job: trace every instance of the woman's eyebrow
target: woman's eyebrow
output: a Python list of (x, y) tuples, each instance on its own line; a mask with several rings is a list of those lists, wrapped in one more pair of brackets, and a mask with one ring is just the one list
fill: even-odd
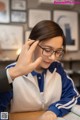
[(51, 46), (47, 45), (41, 45), (44, 47), (55, 49)]
[[(53, 49), (54, 51), (55, 47), (54, 49), (52, 46), (47, 45), (43, 45), (43, 47)], [(56, 48), (56, 51), (58, 49), (63, 49), (63, 47), (59, 47), (61, 48)]]

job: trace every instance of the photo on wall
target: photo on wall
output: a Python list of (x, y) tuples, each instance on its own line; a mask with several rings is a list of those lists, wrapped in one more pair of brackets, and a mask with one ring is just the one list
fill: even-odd
[(53, 14), (53, 20), (58, 23), (63, 30), (66, 38), (66, 49), (69, 51), (74, 51), (78, 50), (79, 39), (78, 38), (78, 16), (77, 12), (63, 11), (54, 11)]
[(21, 48), (23, 43), (23, 27), (21, 26), (7, 25), (0, 25), (0, 34), (1, 32), (0, 37), (0, 46), (2, 50), (15, 50)]
[(0, 0), (0, 23), (9, 23), (10, 21), (10, 4), (9, 0)]
[(22, 11), (26, 10), (27, 6), (27, 0), (11, 0), (11, 9), (14, 10), (22, 10)]
[(51, 11), (50, 10), (46, 10), (36, 9), (30, 9), (28, 12), (28, 24), (29, 28), (33, 28), (37, 23), (43, 20), (51, 20)]
[(26, 15), (27, 17), (26, 12), (20, 11), (11, 11), (11, 22), (24, 23), (27, 21), (27, 18)]

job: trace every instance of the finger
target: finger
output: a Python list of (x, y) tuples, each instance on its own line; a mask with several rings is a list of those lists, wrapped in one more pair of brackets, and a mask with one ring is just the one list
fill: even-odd
[(35, 40), (32, 40), (30, 39), (26, 41), (26, 44), (30, 46), (31, 44), (35, 42)]
[(31, 54), (32, 53), (35, 51), (35, 50), (39, 42), (40, 41), (38, 41), (34, 42), (31, 46), (29, 50)]
[(22, 49), (27, 49), (28, 50), (30, 48), (31, 44), (35, 42), (35, 40), (27, 40), (23, 46), (22, 45)]
[(36, 59), (37, 60), (32, 63), (32, 68), (34, 68), (35, 69), (38, 65), (39, 67), (40, 62), (41, 64), (42, 58), (43, 57), (40, 57)]

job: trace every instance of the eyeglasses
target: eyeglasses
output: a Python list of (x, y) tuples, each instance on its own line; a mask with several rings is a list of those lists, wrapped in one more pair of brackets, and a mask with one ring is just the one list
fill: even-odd
[(43, 50), (42, 53), (43, 55), (48, 57), (52, 55), (53, 53), (57, 59), (61, 59), (63, 57), (64, 53), (64, 49), (62, 48), (60, 48), (56, 50), (54, 50), (50, 47), (44, 47), (38, 44), (39, 47)]

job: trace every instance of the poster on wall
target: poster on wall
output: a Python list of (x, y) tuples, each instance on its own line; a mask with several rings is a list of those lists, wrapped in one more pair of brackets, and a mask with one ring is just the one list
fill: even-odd
[(26, 22), (26, 18), (27, 20), (26, 15), (27, 17), (26, 12), (18, 11), (12, 11), (11, 14), (11, 22), (15, 22), (19, 23), (19, 22), (23, 23)]
[(11, 9), (14, 10), (26, 10), (27, 4), (27, 0), (11, 0)]
[(21, 26), (7, 25), (0, 25), (0, 46), (2, 50), (13, 50), (21, 48), (23, 43), (23, 27)]
[(0, 23), (9, 23), (10, 21), (10, 4), (9, 0), (0, 0)]
[(30, 9), (28, 15), (28, 22), (29, 28), (33, 28), (37, 23), (43, 20), (51, 20), (51, 11), (47, 10), (34, 9)]
[(78, 50), (79, 41), (78, 34), (78, 14), (76, 12), (64, 11), (57, 11), (57, 10), (53, 12), (53, 20), (58, 23), (63, 30), (66, 38), (66, 49), (69, 51), (74, 51)]

